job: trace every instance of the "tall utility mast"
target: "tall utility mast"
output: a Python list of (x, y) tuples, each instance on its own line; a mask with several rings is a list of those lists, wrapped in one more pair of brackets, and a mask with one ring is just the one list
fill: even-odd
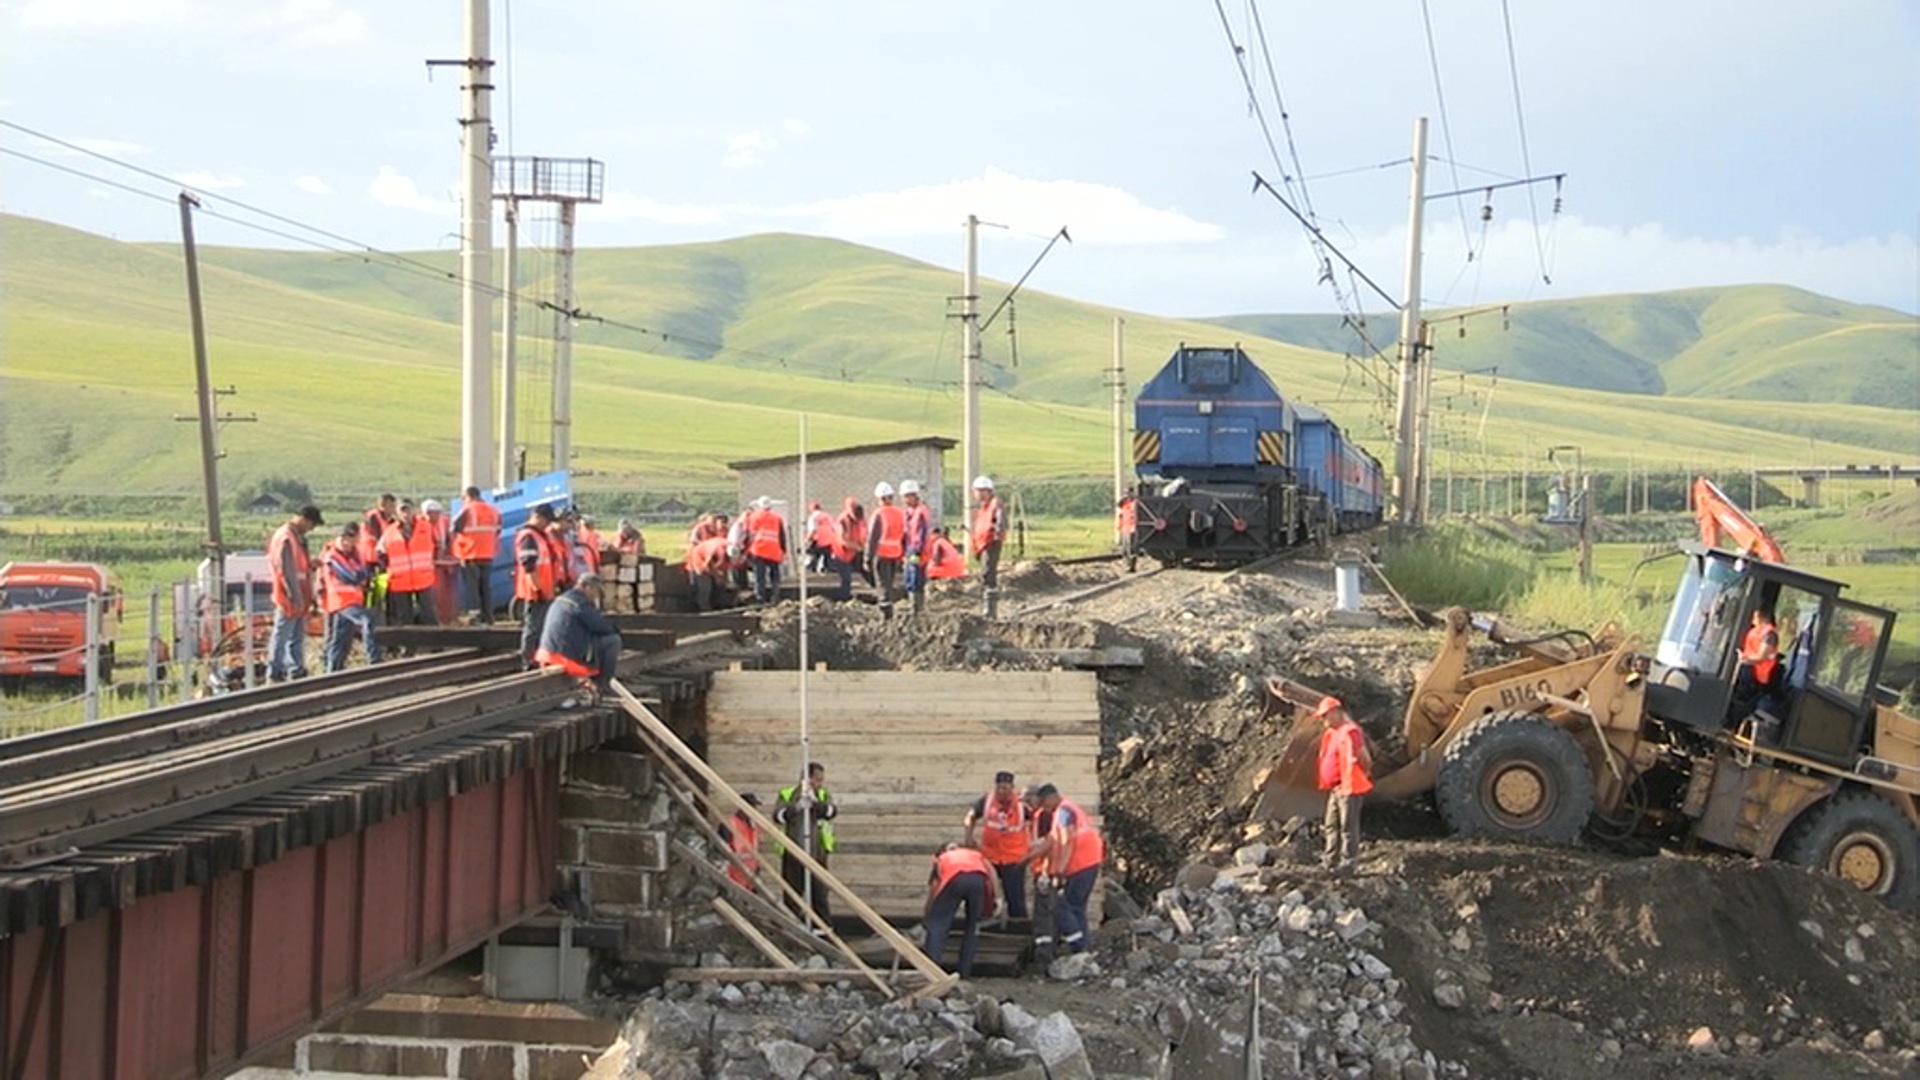
[(492, 291), (491, 182), (493, 128), (490, 119), (491, 78), (489, 0), (467, 0), (465, 7), (465, 108), (462, 120), (462, 217), (460, 270), (462, 279), (462, 437), (461, 488), (483, 484), (492, 469)]
[(1116, 316), (1113, 322), (1113, 365), (1110, 370), (1113, 452), (1113, 500), (1116, 507), (1126, 492), (1125, 468), (1127, 464), (1126, 445), (1125, 402), (1126, 386), (1123, 349), (1124, 319)]
[(966, 220), (965, 232), (966, 236), (962, 304), (963, 358), (962, 366), (963, 394), (963, 486), (982, 473), (981, 422), (979, 407), (979, 372), (981, 353), (978, 277), (978, 217), (970, 214)]
[[(555, 346), (551, 398), (551, 471), (564, 471), (571, 466), (571, 345), (576, 306), (573, 288), (574, 231), (578, 204), (602, 202), (604, 183), (604, 163), (590, 158), (515, 157), (502, 157), (494, 175), (494, 198), (506, 201), (509, 226), (508, 267), (516, 264), (517, 220), (522, 202), (547, 202), (559, 205), (559, 234), (556, 255), (553, 338)], [(501, 451), (499, 483), (504, 486), (513, 480), (515, 422), (510, 391), (504, 390), (500, 422)], [(514, 383), (516, 281), (510, 272), (506, 285), (508, 314), (503, 320), (505, 362), (501, 380), (504, 388)]]
[(1427, 119), (1421, 116), (1414, 121), (1408, 242), (1399, 343), (1400, 376), (1395, 429), (1395, 468), (1392, 488), (1394, 521), (1403, 526), (1418, 526), (1422, 520), (1418, 438), (1423, 394), (1421, 344), (1422, 329), (1420, 315), (1421, 261), (1427, 134)]

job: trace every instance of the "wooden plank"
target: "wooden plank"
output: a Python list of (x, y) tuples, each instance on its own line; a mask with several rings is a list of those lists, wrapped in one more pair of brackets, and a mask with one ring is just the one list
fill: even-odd
[[(714, 967), (716, 968), (669, 968), (666, 974), (667, 981), (690, 982), (816, 983), (858, 979), (862, 976), (858, 970), (826, 968), (808, 969)], [(893, 977), (927, 979), (926, 974), (916, 971), (895, 972)], [(951, 975), (945, 979), (956, 981)]]
[[(799, 966), (782, 952), (749, 921), (721, 897), (717, 896), (711, 898), (711, 904), (722, 917), (780, 969), (790, 971), (799, 970)], [(803, 990), (814, 995), (819, 992), (818, 987), (810, 983), (802, 983)]]
[[(941, 993), (958, 983), (957, 976), (950, 975), (875, 911), (855, 892), (818, 862), (803, 846), (795, 846), (788, 852), (845, 904), (872, 930), (891, 945), (900, 957), (928, 978), (930, 992)], [(629, 715), (682, 765), (697, 774), (737, 812), (742, 813), (769, 836), (779, 833), (779, 827), (756, 807), (745, 802), (726, 780), (682, 742), (670, 728), (616, 681), (612, 687)]]

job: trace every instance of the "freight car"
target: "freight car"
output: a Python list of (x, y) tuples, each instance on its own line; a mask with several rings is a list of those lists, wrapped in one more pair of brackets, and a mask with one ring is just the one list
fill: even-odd
[(1383, 473), (1377, 460), (1349, 439), (1326, 414), (1288, 399), (1241, 348), (1182, 346), (1141, 390), (1135, 402), (1134, 460), (1140, 480), (1133, 549), (1166, 564), (1240, 565), (1298, 545), (1380, 522)]

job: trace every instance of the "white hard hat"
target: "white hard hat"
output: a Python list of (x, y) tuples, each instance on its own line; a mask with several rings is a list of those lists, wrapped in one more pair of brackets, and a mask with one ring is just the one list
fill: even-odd
[(439, 512), (444, 510), (443, 506), (439, 501), (430, 498), (425, 500), (421, 503), (421, 510), (424, 512)]
[(912, 494), (917, 496), (921, 491), (920, 483), (916, 480), (908, 479), (902, 481), (900, 485), (900, 493), (904, 495)]
[(755, 499), (752, 504), (755, 508), (764, 510), (771, 507), (772, 503), (770, 498), (764, 495)]
[(972, 483), (972, 487), (977, 490), (982, 489), (990, 490), (994, 488), (994, 484), (990, 477), (984, 475), (980, 475), (975, 478)]
[(874, 492), (875, 499), (892, 497), (895, 495), (895, 491), (891, 484), (883, 481), (876, 485)]

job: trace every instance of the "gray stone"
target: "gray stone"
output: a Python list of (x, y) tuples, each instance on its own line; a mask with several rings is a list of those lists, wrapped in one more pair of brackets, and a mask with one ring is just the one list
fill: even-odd
[(1352, 908), (1342, 913), (1333, 920), (1334, 927), (1342, 941), (1351, 941), (1359, 937), (1372, 928), (1372, 924), (1358, 908)]
[(1370, 953), (1362, 951), (1355, 957), (1355, 966), (1358, 973), (1373, 981), (1382, 981), (1392, 976), (1392, 969), (1382, 961)]
[(1315, 920), (1315, 914), (1311, 907), (1286, 901), (1277, 915), (1276, 922), (1285, 930), (1296, 933), (1303, 933), (1311, 929)]
[(718, 988), (716, 995), (719, 1000), (729, 1005), (739, 1005), (745, 1000), (746, 994), (739, 986), (732, 984), (725, 984)]
[(1695, 1029), (1688, 1037), (1685, 1044), (1687, 1050), (1692, 1053), (1704, 1055), (1719, 1055), (1719, 1049), (1715, 1034), (1709, 1026), (1702, 1026)]
[(785, 1039), (779, 1039), (762, 1044), (760, 1050), (774, 1076), (782, 1080), (798, 1080), (805, 1072), (815, 1053), (810, 1047)]
[(1862, 1048), (1867, 1051), (1876, 1053), (1884, 1051), (1887, 1046), (1887, 1040), (1884, 1032), (1877, 1028), (1868, 1032), (1862, 1039)]
[(883, 1075), (897, 1075), (905, 1070), (905, 1059), (901, 1046), (889, 1041), (879, 1041), (868, 1046), (859, 1053), (858, 1064), (869, 1071)]
[(1045, 1066), (1034, 1060), (1026, 1060), (1021, 1064), (1006, 1072), (992, 1074), (992, 1080), (1050, 1080), (1049, 1073)]
[(974, 1002), (973, 1011), (973, 1028), (984, 1036), (995, 1037), (1004, 1034), (1002, 1007), (998, 1001), (990, 997), (983, 996)]
[(1610, 1061), (1617, 1060), (1623, 1055), (1623, 1047), (1619, 1040), (1610, 1037), (1601, 1040), (1598, 1047), (1598, 1051), (1601, 1058)]
[(1402, 1063), (1400, 1075), (1402, 1080), (1434, 1080), (1433, 1070), (1422, 1060), (1415, 1058), (1410, 1058)]
[(945, 1036), (934, 1039), (914, 1057), (912, 1064), (916, 1067), (931, 1067), (937, 1070), (944, 1070), (965, 1060), (967, 1053), (965, 1045), (957, 1036)]
[(1048, 977), (1058, 981), (1074, 981), (1101, 976), (1102, 972), (1099, 964), (1091, 953), (1077, 953), (1060, 957), (1052, 961), (1047, 968)]
[(1258, 867), (1265, 865), (1269, 860), (1271, 853), (1270, 845), (1263, 843), (1250, 843), (1235, 851), (1233, 857), (1234, 862), (1239, 866)]
[(1050, 1080), (1096, 1080), (1092, 1069), (1083, 1042), (1069, 1017), (1063, 1012), (1053, 1012), (1043, 1019), (1026, 1035), (1024, 1046), (1038, 1054)]
[(1192, 1016), (1192, 1007), (1185, 997), (1181, 996), (1163, 1002), (1155, 1012), (1154, 1019), (1155, 1026), (1162, 1036), (1171, 1044), (1178, 1044), (1184, 1041)]
[(1443, 1009), (1456, 1010), (1463, 1008), (1466, 1000), (1464, 989), (1459, 985), (1454, 983), (1443, 983), (1434, 987), (1432, 994), (1434, 1002)]
[(1038, 1019), (1016, 1003), (1010, 1001), (1001, 1003), (1002, 1033), (1018, 1045), (1026, 1046), (1026, 1038), (1039, 1023)]
[(1176, 882), (1182, 888), (1194, 890), (1203, 890), (1211, 887), (1218, 876), (1218, 869), (1209, 864), (1201, 862), (1195, 862), (1182, 867), (1176, 876)]
[(1863, 943), (1859, 937), (1850, 935), (1846, 939), (1843, 946), (1843, 952), (1846, 958), (1850, 963), (1861, 964), (1866, 961), (1866, 955)]
[(1120, 776), (1125, 777), (1133, 772), (1147, 760), (1146, 741), (1142, 736), (1134, 735), (1122, 739), (1118, 745), (1119, 759), (1118, 770)]

